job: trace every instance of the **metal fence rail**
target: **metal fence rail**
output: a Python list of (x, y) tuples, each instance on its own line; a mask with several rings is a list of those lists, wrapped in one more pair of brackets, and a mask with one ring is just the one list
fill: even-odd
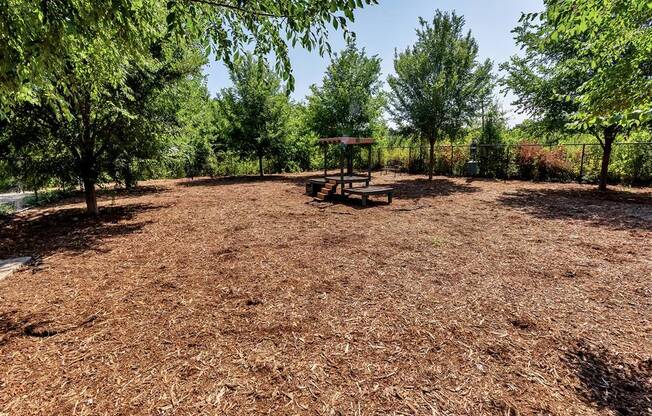
[[(579, 143), (552, 145), (526, 144), (511, 145), (505, 144), (478, 144), (479, 176), (506, 179), (516, 179), (550, 181), (560, 181), (597, 182), (599, 175), (603, 150), (599, 143)], [(614, 143), (610, 163), (609, 182), (639, 185), (652, 185), (652, 142), (621, 142)], [(390, 166), (401, 171), (413, 173), (427, 173), (429, 146), (425, 144), (420, 146), (402, 146), (380, 147), (376, 149), (373, 163), (378, 170)], [(466, 164), (470, 159), (470, 147), (466, 145), (437, 145), (435, 149), (435, 173), (439, 175), (466, 176)]]

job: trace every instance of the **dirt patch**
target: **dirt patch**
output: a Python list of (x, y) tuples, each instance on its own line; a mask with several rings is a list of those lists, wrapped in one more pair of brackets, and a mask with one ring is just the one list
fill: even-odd
[(393, 205), (379, 202), (364, 210), (357, 204), (314, 203), (303, 193), (306, 176), (294, 175), (265, 179), (243, 178), (154, 181), (140, 191), (103, 193), (99, 219), (85, 218), (80, 201), (26, 212), (0, 226), (0, 253), (4, 256), (31, 255), (38, 264), (0, 283), (0, 414), (110, 414), (114, 415), (287, 414), (502, 414), (507, 415), (650, 414), (650, 364), (652, 357), (652, 226), (652, 199), (648, 190), (616, 189), (604, 196), (588, 186), (439, 178), (431, 183), (415, 176), (375, 175), (373, 182), (397, 187)]

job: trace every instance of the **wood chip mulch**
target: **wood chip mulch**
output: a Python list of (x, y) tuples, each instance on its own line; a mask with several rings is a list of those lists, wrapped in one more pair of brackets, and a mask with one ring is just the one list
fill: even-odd
[(649, 189), (629, 190), (618, 188), (601, 195), (591, 186), (437, 178), (432, 183), (418, 176), (377, 174), (373, 184), (392, 184), (396, 189), (392, 206), (377, 197), (367, 209), (358, 203), (315, 203), (303, 193), (306, 175), (277, 176), (263, 180), (249, 178), (154, 181), (143, 184), (138, 192), (103, 195), (99, 219), (85, 218), (78, 198), (47, 208), (27, 211), (0, 225), (0, 257), (35, 256), (34, 264), (0, 283), (0, 415), (491, 415), (652, 415), (652, 195)]

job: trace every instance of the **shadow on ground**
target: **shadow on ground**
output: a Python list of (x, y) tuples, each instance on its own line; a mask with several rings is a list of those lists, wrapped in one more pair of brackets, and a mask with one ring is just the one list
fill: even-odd
[(472, 193), (477, 192), (481, 189), (472, 185), (459, 183), (445, 178), (434, 178), (432, 181), (425, 178), (407, 179), (399, 180), (387, 185), (394, 188), (394, 198), (399, 199), (418, 199), (426, 197), (440, 197), (463, 193)]
[(508, 207), (519, 209), (541, 219), (573, 219), (586, 221), (597, 226), (603, 226), (615, 229), (631, 229), (652, 230), (652, 193), (636, 193), (624, 191), (615, 191), (601, 192), (597, 190), (589, 189), (528, 189), (524, 188), (510, 193), (506, 193), (498, 198), (497, 202)]
[(652, 413), (652, 359), (643, 360), (633, 364), (624, 362), (620, 357), (605, 350), (592, 350), (585, 345), (580, 344), (574, 351), (568, 353), (566, 357), (568, 364), (576, 373), (581, 383), (579, 393), (586, 402), (605, 410), (610, 410), (619, 415), (648, 416)]
[(189, 179), (179, 182), (180, 186), (192, 187), (199, 186), (221, 186), (252, 183), (275, 182), (287, 182), (299, 184), (305, 184), (307, 180), (314, 177), (318, 177), (318, 175), (312, 176), (291, 177), (282, 175), (267, 175), (262, 177), (258, 176), (250, 175), (248, 176), (233, 176), (225, 177), (207, 178)]
[(129, 204), (131, 205), (101, 207), (98, 218), (88, 217), (82, 208), (63, 209), (41, 212), (31, 212), (26, 215), (17, 217), (0, 224), (0, 258), (24, 256), (40, 257), (60, 251), (79, 253), (91, 250), (100, 251), (101, 242), (108, 238), (137, 232), (152, 221), (124, 222), (134, 219), (138, 214), (165, 207), (148, 204)]
[[(157, 185), (139, 185), (130, 189), (122, 188), (107, 188), (99, 190), (98, 195), (99, 199), (103, 200), (133, 198), (163, 193), (169, 191), (171, 188), (167, 186)], [(83, 193), (80, 193), (80, 197), (83, 197)]]

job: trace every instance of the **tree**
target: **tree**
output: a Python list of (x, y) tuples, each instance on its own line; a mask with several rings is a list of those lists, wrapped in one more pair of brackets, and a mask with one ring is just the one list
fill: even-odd
[(458, 15), (437, 11), (431, 24), (420, 18), (420, 27), (417, 31), (417, 41), (415, 45), (395, 55), (394, 67), (397, 74), (388, 78), (390, 89), (390, 113), (399, 127), (428, 139), (430, 144), (429, 163), (429, 179), (432, 180), (434, 167), (434, 146), (445, 134), (452, 138), (477, 115), (477, 103), (484, 86), (489, 82), (488, 76), (491, 63), (486, 62), (480, 66), (477, 61), (478, 46), (470, 31), (463, 35), (464, 18)]
[(216, 169), (215, 155), (211, 144), (215, 138), (218, 126), (214, 117), (214, 104), (207, 89), (205, 76), (191, 78), (180, 83), (176, 96), (183, 101), (177, 113), (179, 128), (175, 133), (173, 140), (174, 145), (183, 150), (185, 174), (191, 177), (206, 175), (214, 176)]
[(276, 58), (276, 68), (291, 89), (293, 82), (288, 54), (289, 46), (299, 45), (309, 50), (318, 49), (321, 54), (331, 52), (327, 39), (330, 28), (341, 29), (348, 40), (354, 38), (346, 24), (354, 19), (353, 10), (364, 5), (376, 4), (378, 0), (326, 0), (315, 2), (300, 0), (251, 0), (245, 1), (195, 0), (120, 0), (0, 0), (0, 41), (4, 47), (0, 51), (0, 109), (7, 113), (13, 103), (47, 98), (56, 101), (61, 90), (59, 83), (68, 72), (69, 56), (89, 47), (102, 51), (102, 59), (94, 62), (94, 70), (103, 71), (106, 83), (122, 86), (126, 61), (148, 60), (151, 46), (164, 39), (186, 43), (198, 43), (229, 64), (237, 61), (252, 44), (256, 54), (263, 56), (273, 53)]
[(502, 174), (506, 174), (504, 169), (505, 165), (505, 149), (502, 145), (506, 126), (504, 115), (498, 103), (494, 101), (482, 107), (482, 121), (478, 145), (479, 143), (480, 175), (485, 176), (497, 177)]
[[(0, 37), (3, 45), (0, 54), (0, 118), (20, 118), (22, 106), (29, 106), (41, 115), (40, 122), (47, 123), (54, 139), (64, 144), (75, 170), (83, 179), (88, 213), (97, 214), (95, 185), (108, 164), (108, 157), (118, 157), (120, 164), (109, 168), (113, 174), (131, 166), (129, 158), (134, 152), (155, 148), (155, 142), (135, 140), (121, 129), (131, 121), (138, 122), (146, 119), (133, 116), (138, 103), (130, 81), (139, 70), (152, 71), (152, 59), (157, 60), (165, 43), (178, 45), (179, 49), (189, 49), (188, 45), (205, 47), (204, 56), (210, 52), (230, 65), (238, 65), (244, 49), (252, 46), (255, 54), (262, 56), (272, 53), (276, 58), (276, 68), (290, 89), (293, 83), (288, 55), (289, 45), (300, 45), (309, 50), (317, 48), (321, 54), (331, 51), (327, 39), (330, 27), (343, 30), (345, 38), (352, 39), (354, 34), (347, 30), (347, 23), (354, 19), (353, 10), (366, 4), (375, 4), (377, 0), (327, 0), (316, 3), (299, 0), (253, 0), (246, 2), (224, 2), (216, 0), (126, 0), (117, 2), (109, 0), (0, 0)], [(136, 132), (147, 134), (147, 129), (135, 128)]]
[(311, 86), (311, 94), (308, 98), (308, 124), (316, 134), (322, 137), (349, 136), (360, 137), (367, 137), (371, 135), (375, 125), (381, 117), (381, 111), (384, 104), (384, 98), (381, 92), (382, 83), (380, 79), (380, 59), (376, 56), (368, 57), (364, 49), (359, 50), (354, 43), (350, 42), (342, 53), (335, 55), (327, 69), (323, 79), (321, 87)]
[[(159, 140), (165, 131), (175, 126), (178, 101), (167, 95), (175, 82), (197, 73), (204, 61), (194, 50), (180, 50), (176, 47), (154, 49), (149, 60), (140, 64), (132, 63), (125, 75), (124, 83), (119, 88), (105, 81), (102, 70), (89, 66), (89, 62), (100, 60), (101, 49), (80, 51), (69, 57), (68, 73), (65, 79), (59, 81), (56, 103), (44, 98), (38, 99), (33, 103), (23, 102), (18, 110), (12, 113), (3, 134), (13, 143), (16, 149), (33, 147), (46, 154), (55, 155), (64, 154), (75, 176), (83, 182), (87, 212), (95, 216), (98, 212), (95, 185), (102, 180), (104, 174), (113, 174), (114, 180), (120, 171), (119, 167), (129, 166), (132, 160), (153, 157), (163, 146)], [(51, 151), (52, 147), (58, 149), (56, 153)]]
[(222, 89), (219, 100), (223, 112), (230, 122), (229, 141), (230, 147), (237, 152), (244, 158), (255, 157), (259, 160), (259, 175), (264, 177), (263, 164), (263, 158), (276, 152), (282, 150), (287, 129), (290, 110), (288, 97), (282, 90), (282, 86), (279, 78), (267, 65), (265, 61), (248, 54), (242, 61), (231, 69), (230, 74), (233, 87)]
[(647, 2), (634, 0), (589, 0), (581, 2), (569, 0), (546, 0), (544, 12), (523, 15), (520, 26), (514, 30), (517, 42), (525, 51), (525, 58), (515, 57), (501, 66), (509, 73), (502, 83), (519, 97), (516, 103), (522, 110), (544, 121), (553, 129), (568, 128), (593, 133), (603, 147), (603, 153), (599, 189), (606, 190), (612, 145), (623, 131), (648, 123), (652, 120), (652, 34), (650, 28), (652, 9)]

